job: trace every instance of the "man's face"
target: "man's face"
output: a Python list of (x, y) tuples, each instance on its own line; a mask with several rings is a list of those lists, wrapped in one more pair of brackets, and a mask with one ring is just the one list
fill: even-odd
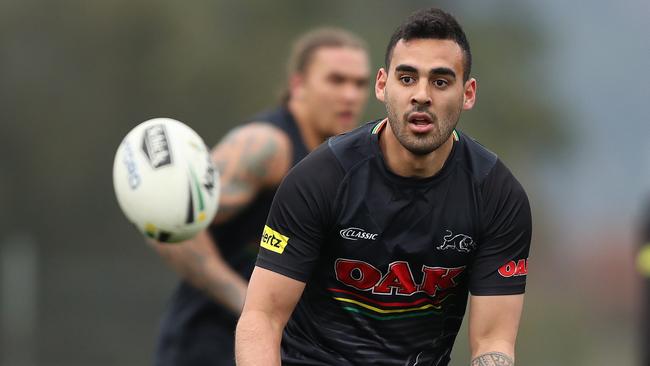
[(395, 46), (388, 71), (382, 68), (378, 73), (375, 89), (377, 98), (385, 104), (391, 129), (401, 145), (415, 155), (425, 155), (434, 151), (450, 138), (463, 109), (471, 109), (475, 100), (476, 80), (471, 79), (463, 83), (463, 52), (459, 45), (451, 40), (427, 39), (414, 39), (407, 42), (400, 40)]
[(323, 47), (315, 51), (304, 73), (298, 76), (294, 84), (293, 96), (304, 103), (305, 109), (319, 134), (324, 137), (335, 135), (345, 132), (355, 127), (367, 100), (368, 94), (367, 86), (369, 79), (369, 72), (368, 57), (365, 51), (347, 47)]

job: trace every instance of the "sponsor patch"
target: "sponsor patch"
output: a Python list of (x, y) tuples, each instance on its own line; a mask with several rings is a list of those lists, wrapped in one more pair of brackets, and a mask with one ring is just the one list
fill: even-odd
[(507, 263), (501, 267), (500, 267), (498, 271), (501, 276), (507, 278), (515, 276), (523, 276), (527, 275), (527, 271), (528, 259), (521, 259), (516, 262), (514, 260)]
[(145, 129), (143, 136), (142, 149), (152, 168), (156, 169), (173, 164), (172, 161), (170, 146), (165, 127), (161, 124), (157, 124)]
[(366, 232), (363, 228), (350, 227), (345, 229), (340, 230), (340, 236), (345, 239), (352, 240), (360, 240), (358, 239), (367, 240), (376, 240), (378, 235), (378, 234)]
[(421, 266), (421, 283), (416, 281), (410, 263), (405, 261), (396, 261), (389, 264), (387, 269), (384, 273), (371, 264), (360, 260), (338, 258), (335, 262), (334, 272), (338, 281), (346, 286), (380, 295), (397, 295), (410, 296), (416, 293), (424, 293), (432, 297), (458, 285), (457, 279), (464, 270), (465, 266), (453, 268)]
[(263, 232), (262, 237), (260, 244), (263, 248), (270, 250), (277, 253), (282, 254), (284, 250), (288, 243), (289, 237), (285, 236), (265, 225)]

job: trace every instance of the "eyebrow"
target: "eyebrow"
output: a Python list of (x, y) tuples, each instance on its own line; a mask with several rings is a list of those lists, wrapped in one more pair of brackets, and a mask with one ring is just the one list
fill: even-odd
[(414, 67), (409, 65), (399, 64), (401, 65), (397, 65), (395, 69), (396, 71), (407, 72), (417, 73), (417, 69)]
[[(445, 67), (438, 67), (430, 70), (428, 75), (447, 75), (456, 78), (456, 74), (451, 68)], [(399, 72), (405, 72), (416, 73), (419, 71), (414, 67), (409, 65), (401, 64), (396, 66), (395, 70)]]
[(447, 75), (456, 78), (456, 74), (452, 69), (445, 67), (437, 67), (439, 68), (434, 68), (430, 70), (429, 74), (432, 75)]

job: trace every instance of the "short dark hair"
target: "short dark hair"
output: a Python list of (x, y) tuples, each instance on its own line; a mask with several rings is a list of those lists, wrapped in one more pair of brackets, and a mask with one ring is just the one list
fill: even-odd
[(385, 59), (385, 66), (387, 70), (390, 65), (392, 54), (396, 44), (401, 40), (408, 41), (414, 39), (433, 39), (452, 40), (460, 46), (464, 54), (464, 68), (463, 77), (464, 81), (468, 81), (470, 73), (472, 62), (470, 47), (465, 34), (461, 26), (453, 16), (437, 8), (430, 8), (417, 11), (409, 16), (395, 31), (391, 37), (386, 50)]
[[(309, 66), (316, 52), (322, 48), (347, 48), (358, 49), (367, 52), (367, 45), (360, 37), (344, 29), (331, 27), (324, 27), (315, 29), (306, 33), (301, 36), (293, 43), (292, 48), (287, 64), (287, 76), (290, 77), (295, 74), (301, 74), (305, 72)], [(287, 87), (283, 94), (282, 99), (283, 104), (289, 101), (290, 95)]]

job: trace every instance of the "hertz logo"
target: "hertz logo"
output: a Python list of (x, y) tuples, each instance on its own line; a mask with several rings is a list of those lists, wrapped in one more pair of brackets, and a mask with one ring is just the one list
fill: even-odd
[(276, 231), (265, 225), (260, 245), (264, 248), (280, 254), (282, 254), (285, 248), (288, 243), (289, 238), (281, 234)]

